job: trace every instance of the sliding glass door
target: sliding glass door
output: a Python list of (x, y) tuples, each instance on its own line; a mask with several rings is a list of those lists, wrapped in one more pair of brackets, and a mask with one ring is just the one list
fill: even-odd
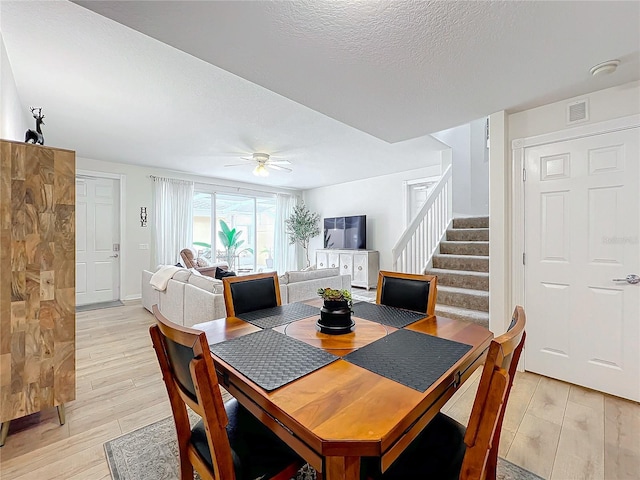
[(194, 215), (193, 228), (194, 248), (200, 256), (206, 258), (210, 263), (224, 261), (228, 262), (231, 270), (242, 273), (265, 271), (273, 270), (273, 256), (276, 200), (270, 196), (262, 197), (223, 193), (196, 192), (194, 196)]

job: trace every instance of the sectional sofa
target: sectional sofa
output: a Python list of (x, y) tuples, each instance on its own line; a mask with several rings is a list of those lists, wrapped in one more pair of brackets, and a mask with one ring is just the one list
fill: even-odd
[[(142, 304), (147, 310), (151, 311), (153, 305), (158, 304), (160, 310), (169, 320), (182, 325), (188, 326), (227, 316), (224, 303), (222, 282), (213, 278), (193, 273), (188, 269), (181, 269), (169, 280), (166, 290), (162, 291), (155, 290), (149, 282), (154, 272), (144, 270), (142, 274)], [(339, 268), (329, 269), (312, 270), (304, 272), (294, 271), (285, 273), (279, 277), (281, 300), (283, 304), (301, 301), (317, 297), (317, 289), (327, 287), (337, 289), (345, 289), (351, 291), (351, 275), (340, 275)]]

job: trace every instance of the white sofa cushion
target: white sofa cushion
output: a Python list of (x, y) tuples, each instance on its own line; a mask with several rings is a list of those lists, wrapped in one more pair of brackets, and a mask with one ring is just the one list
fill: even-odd
[(153, 288), (150, 283), (151, 278), (153, 274), (149, 271), (143, 269), (142, 276), (142, 304), (147, 310), (151, 312), (153, 305), (159, 305), (159, 291)]
[(167, 317), (172, 322), (184, 325), (184, 293), (185, 283), (171, 279), (168, 283), (166, 291), (159, 292), (159, 308), (163, 315)]
[(199, 275), (191, 275), (188, 280), (187, 283), (211, 293), (223, 293), (223, 286), (222, 281), (211, 277)]
[(197, 323), (202, 323), (217, 319), (226, 317), (226, 311), (224, 301), (222, 295), (211, 293), (193, 285), (186, 284), (184, 294), (184, 326), (192, 326)]
[(294, 271), (288, 272), (288, 283), (290, 284), (295, 282), (299, 282), (323, 278), (339, 276), (340, 272), (339, 268), (326, 268), (328, 269), (310, 270), (305, 272), (299, 271)]
[(333, 276), (299, 282), (289, 283), (287, 287), (288, 293), (288, 302), (291, 303), (318, 298), (317, 290), (321, 288), (343, 289), (343, 278), (347, 278), (347, 283), (350, 283), (350, 275), (345, 275), (341, 276), (335, 275)]
[(188, 269), (182, 269), (178, 271), (173, 275), (172, 279), (181, 282), (186, 283), (188, 280), (192, 275), (191, 271)]

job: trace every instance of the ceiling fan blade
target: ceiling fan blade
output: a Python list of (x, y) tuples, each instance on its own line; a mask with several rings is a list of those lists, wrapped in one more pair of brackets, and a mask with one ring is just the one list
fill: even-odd
[(291, 164), (291, 162), (287, 160), (270, 160), (265, 164), (276, 165), (287, 165)]
[(272, 163), (268, 163), (267, 162), (266, 167), (281, 171), (292, 172), (292, 169), (291, 169), (277, 165), (275, 165)]
[(230, 164), (224, 165), (224, 167), (228, 167), (245, 166), (249, 166), (248, 164), (244, 163), (237, 163), (235, 164)]

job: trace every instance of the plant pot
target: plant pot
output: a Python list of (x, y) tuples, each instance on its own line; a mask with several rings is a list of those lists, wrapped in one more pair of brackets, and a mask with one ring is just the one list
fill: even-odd
[(355, 323), (351, 318), (351, 310), (347, 300), (324, 300), (324, 306), (321, 308), (320, 319), (315, 323), (322, 333), (333, 334), (341, 334), (350, 333), (355, 325)]

